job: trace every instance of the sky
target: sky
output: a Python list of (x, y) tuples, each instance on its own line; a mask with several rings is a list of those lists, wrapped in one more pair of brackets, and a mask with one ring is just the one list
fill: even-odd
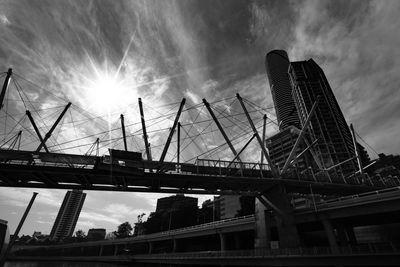
[[(208, 115), (199, 105), (203, 97), (228, 114), (234, 112), (238, 103), (231, 104), (237, 92), (256, 105), (269, 110), (273, 119), (272, 100), (264, 67), (265, 54), (274, 49), (286, 49), (291, 61), (314, 59), (323, 69), (347, 121), (354, 124), (356, 131), (368, 145), (369, 156), (376, 158), (376, 153), (399, 154), (400, 143), (395, 141), (400, 129), (400, 93), (399, 89), (400, 59), (400, 1), (274, 1), (202, 0), (182, 1), (160, 0), (133, 1), (0, 0), (0, 73), (12, 67), (16, 82), (11, 82), (5, 106), (9, 113), (1, 110), (1, 141), (5, 142), (16, 129), (12, 122), (28, 132), (23, 142), (24, 149), (34, 149), (38, 142), (28, 121), (23, 116), (25, 109), (31, 110), (43, 132), (48, 129), (66, 104), (72, 102), (72, 106), (49, 142), (50, 151), (84, 154), (100, 133), (105, 141), (100, 154), (112, 145), (121, 148), (121, 143), (111, 143), (119, 133), (110, 130), (119, 127), (119, 114), (124, 114), (129, 133), (134, 133), (128, 140), (131, 147), (143, 152), (143, 146), (139, 132), (137, 98), (142, 97), (147, 118), (155, 118), (149, 123), (156, 133), (148, 135), (157, 156), (166, 138), (165, 132), (156, 132), (170, 128), (182, 97), (187, 98), (187, 110), (181, 120), (188, 124)], [(122, 221), (135, 222), (138, 214), (154, 211), (157, 197), (167, 195), (88, 191), (76, 229), (103, 228), (113, 232)], [(39, 194), (21, 233), (32, 234), (34, 230), (49, 233), (66, 190), (38, 190), (18, 188), (0, 188), (0, 218), (9, 221), (10, 231), (14, 230), (33, 192)], [(204, 137), (201, 145), (210, 149), (222, 138), (214, 132)], [(184, 156), (189, 159), (199, 154), (204, 148), (194, 145)], [(201, 133), (201, 125), (185, 128), (192, 133)], [(230, 153), (222, 150), (220, 158), (227, 159)], [(157, 120), (162, 114), (171, 114), (166, 118)], [(201, 196), (198, 204), (208, 197)], [(269, 134), (276, 130), (272, 124)], [(92, 137), (80, 140), (81, 135)], [(231, 129), (238, 132), (240, 127)]]

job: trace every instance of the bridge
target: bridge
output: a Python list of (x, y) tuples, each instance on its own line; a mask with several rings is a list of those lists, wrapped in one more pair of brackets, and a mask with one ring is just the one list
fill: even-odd
[[(351, 158), (337, 165), (325, 167), (318, 163), (318, 169), (297, 170), (294, 164), (299, 157), (308, 150), (312, 151), (312, 144), (302, 151), (297, 151), (297, 144), (301, 143), (308, 128), (307, 122), (299, 132), (298, 138), (281, 170), (274, 165), (265, 146), (266, 138), (274, 133), (276, 122), (269, 111), (272, 107), (264, 108), (238, 95), (209, 103), (206, 99), (199, 103), (186, 104), (186, 98), (180, 102), (163, 105), (157, 108), (146, 105), (139, 97), (137, 121), (131, 121), (121, 113), (117, 121), (110, 119), (112, 114), (97, 116), (77, 105), (48, 91), (48, 104), (32, 101), (27, 95), (35, 90), (47, 90), (16, 74), (11, 69), (7, 72), (0, 96), (0, 123), (4, 126), (0, 148), (0, 187), (50, 188), (140, 192), (179, 193), (225, 195), (248, 195), (256, 197), (255, 238), (254, 247), (266, 249), (268, 241), (268, 211), (273, 210), (281, 248), (299, 247), (300, 241), (292, 208), (287, 197), (288, 193), (331, 195), (343, 195), (360, 194), (400, 185), (398, 177), (367, 176), (362, 168), (352, 173), (331, 172), (339, 165), (355, 159)], [(308, 123), (319, 101), (316, 101), (308, 115)], [(332, 229), (329, 220), (324, 220), (324, 226)], [(337, 254), (338, 247), (332, 252)], [(13, 84), (15, 91), (10, 90)]]
[[(400, 180), (388, 177), (369, 177), (361, 172), (339, 176), (329, 173), (335, 166), (315, 171), (297, 171), (293, 165), (295, 153), (291, 153), (283, 169), (279, 170), (272, 162), (265, 146), (266, 132), (274, 133), (272, 127), (276, 122), (271, 119), (270, 107), (263, 108), (239, 96), (210, 103), (205, 99), (200, 103), (195, 103), (185, 109), (186, 99), (168, 106), (168, 110), (156, 110), (157, 117), (145, 119), (145, 104), (140, 97), (138, 101), (139, 121), (126, 125), (127, 117), (120, 115), (120, 126), (96, 132), (103, 128), (104, 120), (102, 116), (95, 116), (81, 107), (56, 97), (47, 100), (58, 105), (43, 108), (42, 102), (32, 102), (27, 94), (39, 89), (48, 92), (49, 97), (55, 94), (27, 80), (10, 69), (6, 74), (0, 97), (0, 112), (5, 115), (0, 118), (4, 124), (3, 143), (0, 147), (0, 186), (95, 190), (172, 193), (258, 195), (277, 185), (284, 186), (287, 192), (316, 193), (327, 195), (334, 194), (351, 194), (380, 189), (400, 184)], [(62, 135), (69, 127), (74, 127), (75, 135)], [(69, 153), (65, 151), (82, 151), (83, 147), (88, 150), (85, 154)], [(90, 134), (80, 137), (76, 135), (77, 131), (86, 132), (90, 130)], [(157, 144), (149, 145), (153, 139), (162, 140)], [(128, 149), (135, 144), (137, 153)], [(155, 129), (157, 125), (166, 125), (163, 129)], [(310, 112), (310, 118), (317, 104), (317, 101)], [(308, 125), (303, 125), (302, 133), (307, 130)], [(92, 142), (81, 144), (84, 139)], [(172, 143), (176, 148), (171, 152)], [(170, 112), (177, 107), (176, 113)], [(94, 126), (88, 130), (87, 125)], [(18, 100), (15, 105), (9, 104)], [(172, 140), (175, 134), (177, 140)], [(158, 153), (159, 159), (154, 158)], [(258, 133), (262, 129), (263, 135)]]
[(288, 192), (295, 192), (310, 193), (310, 184), (313, 192), (326, 195), (335, 194), (352, 194), (381, 189), (384, 185), (332, 183), (324, 181), (316, 181), (311, 177), (304, 176), (301, 180), (296, 177), (273, 177), (266, 166), (253, 163), (243, 163), (239, 166), (227, 167), (222, 165), (228, 162), (207, 161), (215, 166), (206, 166), (199, 160), (194, 164), (178, 164), (174, 162), (163, 162), (163, 172), (152, 171), (161, 165), (158, 161), (131, 160), (124, 158), (118, 158), (112, 163), (106, 157), (87, 156), (67, 154), (25, 151), (0, 150), (0, 186), (9, 187), (23, 187), (119, 191), (144, 192), (177, 193), (228, 195), (256, 195), (268, 190), (275, 185), (283, 184)]

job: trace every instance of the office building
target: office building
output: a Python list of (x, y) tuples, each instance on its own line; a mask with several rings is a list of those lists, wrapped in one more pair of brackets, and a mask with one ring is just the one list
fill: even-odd
[(292, 94), (301, 124), (304, 125), (312, 106), (320, 95), (319, 103), (311, 120), (308, 135), (312, 141), (318, 140), (314, 148), (317, 158), (324, 169), (328, 170), (332, 180), (337, 179), (343, 180), (348, 175), (353, 173), (357, 170), (356, 166), (356, 162), (354, 158), (355, 154), (351, 133), (345, 119), (322, 69), (317, 64), (313, 59), (307, 61), (291, 62), (289, 69), (289, 74), (292, 90)]
[(59, 240), (64, 238), (71, 237), (73, 233), (83, 205), (87, 193), (83, 193), (82, 190), (74, 190), (72, 191), (68, 191), (66, 194), (54, 224), (51, 231), (50, 238), (54, 240)]
[(187, 197), (182, 194), (178, 194), (173, 196), (161, 198), (157, 200), (156, 213), (159, 213), (165, 211), (176, 210), (187, 209), (185, 208), (193, 209), (197, 209), (198, 205), (198, 199), (196, 198), (191, 197)]
[(296, 108), (294, 101), (292, 97), (292, 89), (288, 73), (290, 62), (287, 53), (283, 50), (273, 50), (266, 55), (266, 59), (265, 64), (268, 77), (276, 114), (279, 125), (279, 129), (282, 130), (290, 126), (295, 126), (300, 129), (300, 123)]

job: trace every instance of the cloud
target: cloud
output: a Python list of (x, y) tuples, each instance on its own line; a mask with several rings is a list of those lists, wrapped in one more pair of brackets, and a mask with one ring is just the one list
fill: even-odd
[(7, 17), (6, 15), (2, 14), (0, 14), (0, 22), (4, 25), (9, 25), (10, 23), (10, 22)]

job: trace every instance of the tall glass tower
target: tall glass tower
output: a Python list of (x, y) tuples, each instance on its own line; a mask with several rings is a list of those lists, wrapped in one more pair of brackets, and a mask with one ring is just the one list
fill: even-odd
[(309, 134), (313, 140), (318, 139), (318, 143), (314, 148), (320, 161), (325, 169), (329, 169), (336, 177), (340, 179), (356, 171), (355, 152), (350, 131), (342, 112), (323, 71), (312, 58), (308, 61), (290, 62), (289, 74), (294, 102), (296, 106), (299, 118), (302, 125), (304, 124), (313, 104), (320, 95), (319, 103), (311, 120)]
[(290, 63), (287, 53), (283, 50), (273, 50), (266, 54), (266, 59), (265, 64), (270, 86), (276, 113), (279, 125), (279, 129), (281, 130), (285, 129), (290, 126), (295, 126), (300, 128), (300, 123), (295, 104), (292, 97), (292, 89), (290, 81), (288, 74)]
[(74, 230), (86, 196), (86, 193), (83, 193), (82, 190), (75, 190), (67, 192), (57, 216), (56, 220), (52, 228), (50, 236), (51, 239), (56, 239), (56, 240), (72, 236)]

